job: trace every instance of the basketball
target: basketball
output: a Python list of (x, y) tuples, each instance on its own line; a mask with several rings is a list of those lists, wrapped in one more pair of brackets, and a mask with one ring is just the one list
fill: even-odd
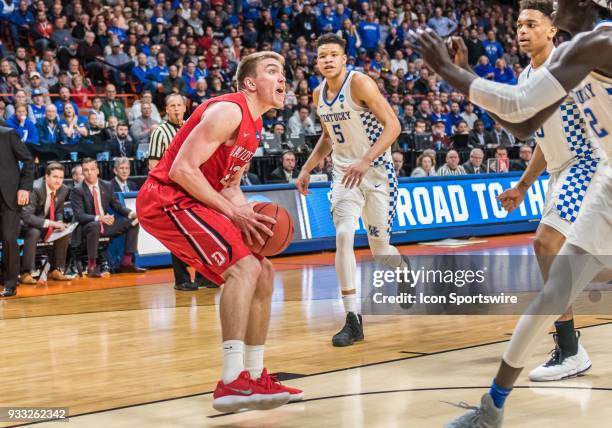
[(292, 217), (284, 207), (272, 202), (264, 202), (256, 204), (253, 208), (254, 212), (268, 216), (276, 219), (276, 224), (266, 224), (273, 232), (272, 236), (262, 234), (264, 241), (263, 245), (254, 239), (250, 249), (253, 253), (267, 257), (276, 255), (285, 250), (291, 241), (294, 230), (294, 225)]

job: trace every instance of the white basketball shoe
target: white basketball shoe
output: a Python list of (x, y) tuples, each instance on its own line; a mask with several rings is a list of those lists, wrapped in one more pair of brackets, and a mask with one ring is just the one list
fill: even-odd
[(552, 352), (549, 360), (545, 363), (534, 369), (529, 373), (528, 378), (532, 381), (536, 382), (551, 381), (557, 381), (580, 376), (591, 368), (592, 364), (586, 351), (580, 343), (580, 333), (576, 331), (578, 339), (578, 350), (576, 354), (572, 356), (564, 355), (557, 342), (557, 335), (553, 334), (556, 346)]

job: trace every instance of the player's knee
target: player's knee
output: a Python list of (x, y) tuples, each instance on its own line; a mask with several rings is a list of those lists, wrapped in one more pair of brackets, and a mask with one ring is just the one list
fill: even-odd
[(393, 251), (393, 247), (390, 246), (388, 240), (370, 239), (369, 242), (369, 246), (373, 256), (393, 256), (398, 252)]
[(256, 292), (259, 295), (271, 296), (273, 292), (273, 287), (274, 269), (272, 264), (269, 260), (264, 258), (260, 263), (261, 270), (258, 278)]
[(544, 236), (537, 234), (534, 240), (534, 251), (538, 257), (547, 256), (553, 256), (556, 254), (557, 250), (556, 246), (552, 243), (550, 239), (548, 239)]
[(247, 281), (254, 285), (261, 272), (261, 266), (258, 260), (254, 256), (250, 255), (239, 260), (233, 267), (231, 274), (235, 277), (242, 281), (246, 279), (254, 279)]
[(337, 250), (341, 250), (347, 247), (353, 248), (354, 234), (354, 230), (347, 228), (338, 228), (336, 232), (336, 238)]
[(274, 276), (274, 271), (273, 264), (266, 258), (265, 258), (260, 261), (260, 271), (259, 278), (264, 279), (269, 279), (271, 280)]

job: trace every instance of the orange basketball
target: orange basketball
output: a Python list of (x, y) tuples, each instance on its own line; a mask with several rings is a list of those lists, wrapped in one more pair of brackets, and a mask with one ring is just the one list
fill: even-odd
[(294, 230), (294, 223), (292, 217), (284, 207), (272, 202), (262, 202), (254, 205), (253, 210), (256, 212), (276, 219), (276, 224), (265, 224), (273, 231), (273, 236), (269, 236), (262, 233), (261, 235), (265, 241), (263, 245), (254, 239), (250, 249), (253, 253), (267, 257), (277, 255), (287, 248), (292, 239)]

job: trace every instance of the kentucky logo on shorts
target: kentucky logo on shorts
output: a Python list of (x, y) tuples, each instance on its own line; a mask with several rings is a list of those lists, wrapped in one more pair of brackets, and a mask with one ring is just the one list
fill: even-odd
[(375, 237), (380, 237), (380, 231), (378, 227), (370, 225), (369, 227), (369, 231), (368, 232), (370, 236)]

